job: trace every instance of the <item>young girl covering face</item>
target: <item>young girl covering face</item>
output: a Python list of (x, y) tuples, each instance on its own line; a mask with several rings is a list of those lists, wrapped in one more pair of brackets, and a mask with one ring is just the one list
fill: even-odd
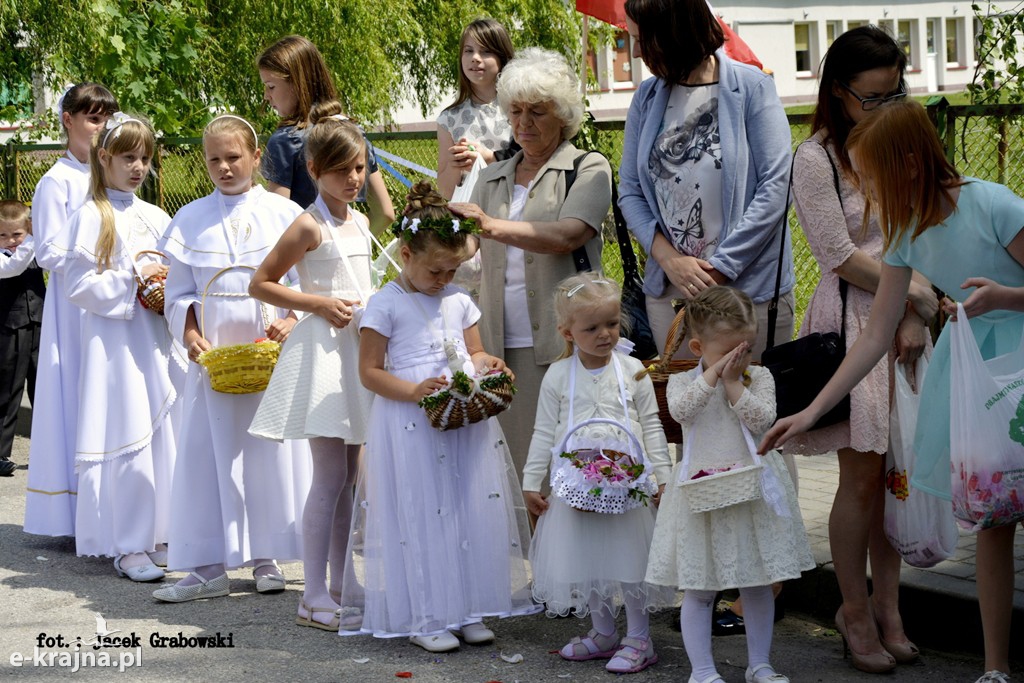
[[(342, 623), (339, 602), (352, 510), (352, 492), (360, 446), (364, 442), (372, 395), (359, 383), (358, 334), (355, 318), (371, 296), (371, 238), (366, 217), (351, 207), (366, 177), (366, 148), (361, 132), (354, 124), (340, 117), (340, 104), (333, 102), (315, 105), (311, 118), (313, 123), (306, 140), (309, 172), (321, 190), (314, 204), (289, 227), (255, 274), (249, 290), (255, 297), (275, 305), (312, 313), (297, 324), (282, 352), (268, 389), (250, 427), (250, 434), (273, 439), (309, 439), (313, 460), (313, 482), (303, 513), (303, 565), (305, 588), (295, 621), (300, 625), (337, 632)], [(282, 285), (279, 279), (293, 267), (298, 271), (301, 292)]]
[(378, 636), (410, 636), (413, 643), (435, 653), (459, 647), (458, 634), (469, 643), (491, 642), (495, 635), (481, 623), (481, 617), (533, 613), (539, 609), (530, 599), (523, 544), (528, 532), (516, 482), (509, 477), (511, 467), (501, 431), (493, 418), (448, 431), (434, 430), (417, 401), (447, 386), (453, 365), (471, 374), (505, 371), (504, 362), (483, 350), (477, 328), (480, 312), (465, 292), (449, 285), (457, 266), (469, 256), (466, 240), (472, 224), (455, 219), (429, 183), (422, 182), (412, 189), (403, 225), (399, 225), (403, 273), (373, 296), (360, 321), (360, 376), (365, 386), (376, 394), (371, 412), (364, 472), (357, 489), (353, 534), (342, 594), (342, 608), (362, 609), (361, 625), (343, 633), (371, 633)]
[(251, 565), (258, 593), (280, 592), (286, 585), (275, 559), (299, 560), (299, 524), (310, 477), (308, 451), (302, 442), (273, 443), (252, 437), (246, 431), (263, 395), (213, 392), (206, 371), (197, 363), (201, 354), (211, 348), (252, 342), (259, 337), (284, 342), (295, 323), (295, 315), (288, 310), (262, 306), (247, 295), (251, 274), (301, 210), (297, 205), (254, 184), (253, 176), (260, 159), (256, 133), (247, 120), (225, 114), (211, 121), (204, 132), (204, 156), (215, 192), (180, 209), (160, 247), (172, 264), (165, 291), (165, 313), (172, 335), (184, 342), (189, 358), (182, 429), (179, 436), (181, 457), (171, 492), (173, 511), (168, 566), (192, 572), (178, 583), (154, 591), (155, 598), (172, 603), (230, 594), (226, 569)]

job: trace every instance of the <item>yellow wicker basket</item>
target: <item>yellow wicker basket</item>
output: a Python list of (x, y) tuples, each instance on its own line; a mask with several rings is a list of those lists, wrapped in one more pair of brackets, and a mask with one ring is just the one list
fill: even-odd
[[(162, 275), (153, 275), (143, 280), (138, 274), (136, 280), (138, 284), (137, 296), (142, 306), (158, 315), (164, 315), (164, 294), (166, 277)], [(143, 250), (136, 254), (135, 259), (144, 254), (153, 254), (166, 259), (166, 255), (156, 250)]]
[[(266, 389), (279, 356), (281, 344), (270, 340), (261, 341), (213, 348), (200, 354), (197, 360), (207, 370), (211, 387), (215, 391), (223, 393), (238, 394), (256, 393)], [(215, 273), (205, 287), (201, 301), (200, 332), (205, 339), (205, 304), (210, 288), (214, 281), (224, 273), (233, 269), (246, 269), (255, 271), (255, 267), (241, 265), (226, 267)], [(265, 326), (270, 326), (262, 303), (259, 308), (263, 314)]]

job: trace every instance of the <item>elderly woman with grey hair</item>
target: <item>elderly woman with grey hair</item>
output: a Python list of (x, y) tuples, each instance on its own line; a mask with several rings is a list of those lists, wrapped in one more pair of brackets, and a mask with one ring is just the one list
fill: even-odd
[(516, 374), (517, 396), (510, 409), (498, 416), (519, 475), (523, 472), (534, 424), (541, 381), (547, 368), (564, 351), (564, 342), (556, 326), (552, 297), (557, 283), (585, 268), (583, 254), (593, 271), (601, 269), (601, 226), (611, 204), (611, 171), (608, 161), (599, 154), (578, 150), (569, 140), (579, 131), (585, 112), (576, 77), (561, 54), (539, 48), (526, 48), (505, 66), (497, 82), (498, 104), (511, 123), (513, 139), (523, 148), (510, 159), (490, 165), (481, 172), (470, 203), (450, 203), (452, 212), (477, 219), (481, 229), (482, 280), (480, 294), (480, 330), (485, 349), (503, 357)]

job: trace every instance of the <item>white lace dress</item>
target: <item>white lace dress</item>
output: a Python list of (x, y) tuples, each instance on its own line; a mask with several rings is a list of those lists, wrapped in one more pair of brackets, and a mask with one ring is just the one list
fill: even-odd
[[(358, 318), (339, 330), (318, 315), (307, 314), (294, 327), (282, 349), (281, 355), (249, 429), (251, 435), (274, 440), (325, 437), (342, 439), (351, 444), (364, 443), (373, 394), (363, 387), (359, 377)], [(371, 291), (370, 276), (371, 251), (367, 220), (361, 213), (352, 211), (352, 219), (337, 226), (323, 219), (328, 210), (319, 197), (309, 211), (321, 228), (321, 244), (295, 265), (302, 292), (367, 303)]]
[(692, 439), (690, 471), (680, 474), (681, 463), (677, 465), (663, 495), (650, 552), (646, 581), (658, 585), (671, 585), (681, 589), (714, 590), (765, 585), (798, 577), (802, 571), (815, 567), (793, 486), (781, 456), (773, 450), (763, 458), (784, 491), (783, 506), (790, 515), (780, 517), (763, 498), (700, 514), (690, 513), (685, 488), (678, 485), (703, 468), (725, 466), (753, 460), (739, 424), (743, 422), (757, 441), (775, 420), (775, 383), (768, 369), (750, 366), (751, 383), (738, 402), (731, 407), (722, 382), (712, 389), (699, 373), (687, 372), (671, 376), (666, 391), (671, 414), (683, 425), (684, 434)]

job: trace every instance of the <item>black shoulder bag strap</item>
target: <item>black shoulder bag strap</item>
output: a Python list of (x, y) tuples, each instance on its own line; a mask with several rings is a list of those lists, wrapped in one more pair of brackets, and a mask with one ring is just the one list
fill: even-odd
[[(592, 154), (600, 154), (599, 152), (593, 151), (588, 151), (580, 155), (574, 160), (572, 169), (565, 172), (565, 194), (567, 199), (570, 190), (576, 179), (580, 167), (584, 159)], [(579, 247), (572, 252), (573, 259), (577, 272), (591, 271), (592, 269), (585, 245)], [(614, 181), (612, 185), (614, 194), (615, 192)], [(613, 196), (613, 207), (616, 203)], [(600, 226), (598, 226), (598, 231), (600, 234)]]
[[(788, 229), (789, 200), (791, 195), (793, 169), (795, 162), (796, 151), (794, 152), (791, 162), (784, 213), (781, 219), (781, 230), (780, 249), (774, 295), (769, 304), (767, 320), (768, 325), (766, 350), (775, 347), (775, 328), (777, 320), (784, 256), (784, 250)], [(842, 308), (840, 336), (845, 350), (845, 317), (848, 283), (839, 277), (839, 285)], [(826, 148), (826, 154), (832, 168), (834, 185), (841, 208), (843, 208), (837, 168)]]

